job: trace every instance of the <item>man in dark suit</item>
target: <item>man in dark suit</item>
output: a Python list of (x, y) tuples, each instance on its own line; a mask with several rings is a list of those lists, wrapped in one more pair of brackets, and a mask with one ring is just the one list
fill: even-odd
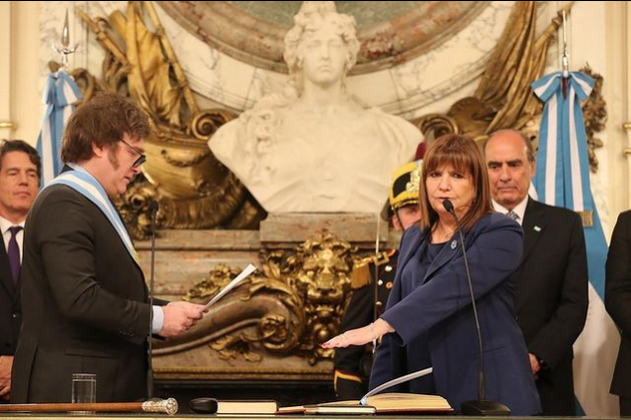
[(519, 279), (516, 284), (515, 308), (518, 320), (528, 347), (531, 365), (541, 400), (544, 415), (572, 416), (576, 415), (572, 363), (574, 342), (582, 331), (586, 318), (588, 303), (588, 284), (586, 251), (581, 219), (579, 215), (567, 209), (547, 205), (536, 201), (528, 196), (531, 178), (535, 173), (535, 157), (531, 142), (519, 132), (514, 130), (501, 130), (490, 135), (484, 147), (495, 210), (513, 218), (522, 225), (524, 233), (524, 247)]
[(128, 233), (111, 200), (125, 191), (145, 160), (143, 140), (150, 132), (149, 122), (143, 111), (127, 98), (110, 92), (95, 97), (76, 110), (65, 127), (62, 159), (67, 165), (63, 172), (41, 191), (29, 213), (26, 223), (24, 257), (22, 269), (22, 300), (23, 324), (14, 362), (12, 380), (12, 402), (71, 402), (71, 374), (80, 372), (97, 374), (96, 402), (132, 401), (147, 398), (147, 338), (151, 331), (167, 338), (182, 333), (202, 317), (203, 306), (185, 302), (172, 302), (162, 306), (150, 306), (144, 276)]
[[(376, 256), (367, 257), (354, 266), (351, 276), (352, 296), (344, 315), (340, 328), (341, 332), (368, 324), (379, 317), (383, 311), (395, 278), (398, 254), (398, 250), (388, 250)], [(395, 230), (401, 232), (419, 221), (420, 215), (419, 204), (419, 182), (422, 161), (418, 160), (403, 165), (394, 173), (389, 196), (388, 216)], [(372, 346), (348, 346), (350, 347), (336, 349), (334, 361), (334, 386), (337, 397), (342, 400), (351, 400), (360, 399), (367, 391), (372, 361)]]
[(14, 355), (17, 344), (21, 321), (20, 294), (20, 279), (21, 253), (24, 235), (23, 231), (27, 214), (38, 192), (41, 164), (37, 151), (27, 143), (21, 140), (8, 140), (0, 144), (0, 228), (3, 238), (3, 245), (0, 249), (0, 401), (9, 401), (11, 389), (11, 375)]
[(626, 417), (631, 416), (631, 211), (627, 211), (620, 214), (614, 229), (611, 240), (606, 265), (606, 278), (605, 301), (606, 309), (620, 330), (621, 340), (617, 359), (611, 385), (611, 393), (619, 396), (620, 415)]

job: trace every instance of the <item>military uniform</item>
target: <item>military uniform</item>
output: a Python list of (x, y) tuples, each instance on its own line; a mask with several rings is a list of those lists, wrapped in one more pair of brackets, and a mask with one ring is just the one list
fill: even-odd
[[(385, 307), (395, 276), (398, 251), (394, 250), (379, 254), (378, 258), (373, 256), (363, 260), (353, 268), (351, 285), (352, 291), (352, 296), (344, 315), (340, 330), (345, 331), (365, 326), (380, 316)], [(360, 399), (367, 391), (369, 377), (372, 364), (372, 345), (365, 346), (353, 346), (337, 349), (335, 354), (334, 365), (335, 369), (334, 384), (337, 396), (341, 399)], [(378, 277), (376, 284), (374, 280), (376, 264)]]
[[(381, 314), (385, 308), (394, 281), (398, 254), (398, 250), (391, 250), (363, 260), (352, 269), (352, 296), (344, 315), (340, 329), (341, 332), (362, 327), (375, 321)], [(365, 346), (351, 346), (336, 349), (334, 364), (334, 385), (337, 397), (344, 400), (351, 399), (360, 399), (367, 391), (372, 365), (372, 345)], [(396, 217), (399, 227), (394, 229), (405, 228), (406, 224), (400, 219), (399, 210), (406, 206), (414, 205), (418, 206), (421, 160), (405, 164), (394, 172), (389, 197), (386, 218), (392, 220)], [(377, 273), (377, 280), (373, 279)]]

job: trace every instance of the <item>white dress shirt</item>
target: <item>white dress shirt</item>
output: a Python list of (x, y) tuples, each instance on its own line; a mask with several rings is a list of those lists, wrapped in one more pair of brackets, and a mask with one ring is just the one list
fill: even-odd
[[(516, 221), (521, 225), (523, 224), (523, 220), (529, 196), (528, 195), (516, 206), (512, 210), (517, 216)], [(494, 200), (491, 201), (495, 210), (496, 211), (505, 215), (509, 214), (509, 210), (499, 204)]]

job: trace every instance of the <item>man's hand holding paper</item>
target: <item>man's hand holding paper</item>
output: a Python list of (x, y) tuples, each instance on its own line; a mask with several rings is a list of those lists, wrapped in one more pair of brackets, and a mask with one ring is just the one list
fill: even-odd
[(205, 305), (196, 304), (182, 301), (175, 302), (171, 302), (167, 305), (162, 307), (164, 318), (163, 325), (159, 335), (163, 337), (172, 337), (180, 335), (195, 325), (197, 321), (203, 317), (204, 313), (208, 312), (210, 307), (234, 288), (249, 275), (257, 269), (254, 265), (250, 264), (225, 287), (220, 291)]
[(162, 328), (158, 335), (165, 337), (173, 337), (181, 334), (193, 326), (197, 321), (203, 317), (203, 313), (207, 311), (202, 305), (181, 301), (171, 302), (162, 308), (164, 315), (164, 320)]
[(231, 290), (236, 287), (239, 283), (257, 269), (253, 264), (248, 264), (248, 266), (227, 285), (212, 298), (204, 307), (206, 311), (216, 302), (220, 299)]

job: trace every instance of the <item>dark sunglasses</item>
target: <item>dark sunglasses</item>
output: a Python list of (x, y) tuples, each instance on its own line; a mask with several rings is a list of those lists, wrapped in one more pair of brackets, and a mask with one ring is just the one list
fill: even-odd
[(139, 167), (146, 162), (146, 155), (140, 151), (140, 150), (126, 142), (125, 140), (121, 139), (120, 141), (122, 142), (140, 156), (133, 162), (132, 166), (133, 168), (137, 168)]

